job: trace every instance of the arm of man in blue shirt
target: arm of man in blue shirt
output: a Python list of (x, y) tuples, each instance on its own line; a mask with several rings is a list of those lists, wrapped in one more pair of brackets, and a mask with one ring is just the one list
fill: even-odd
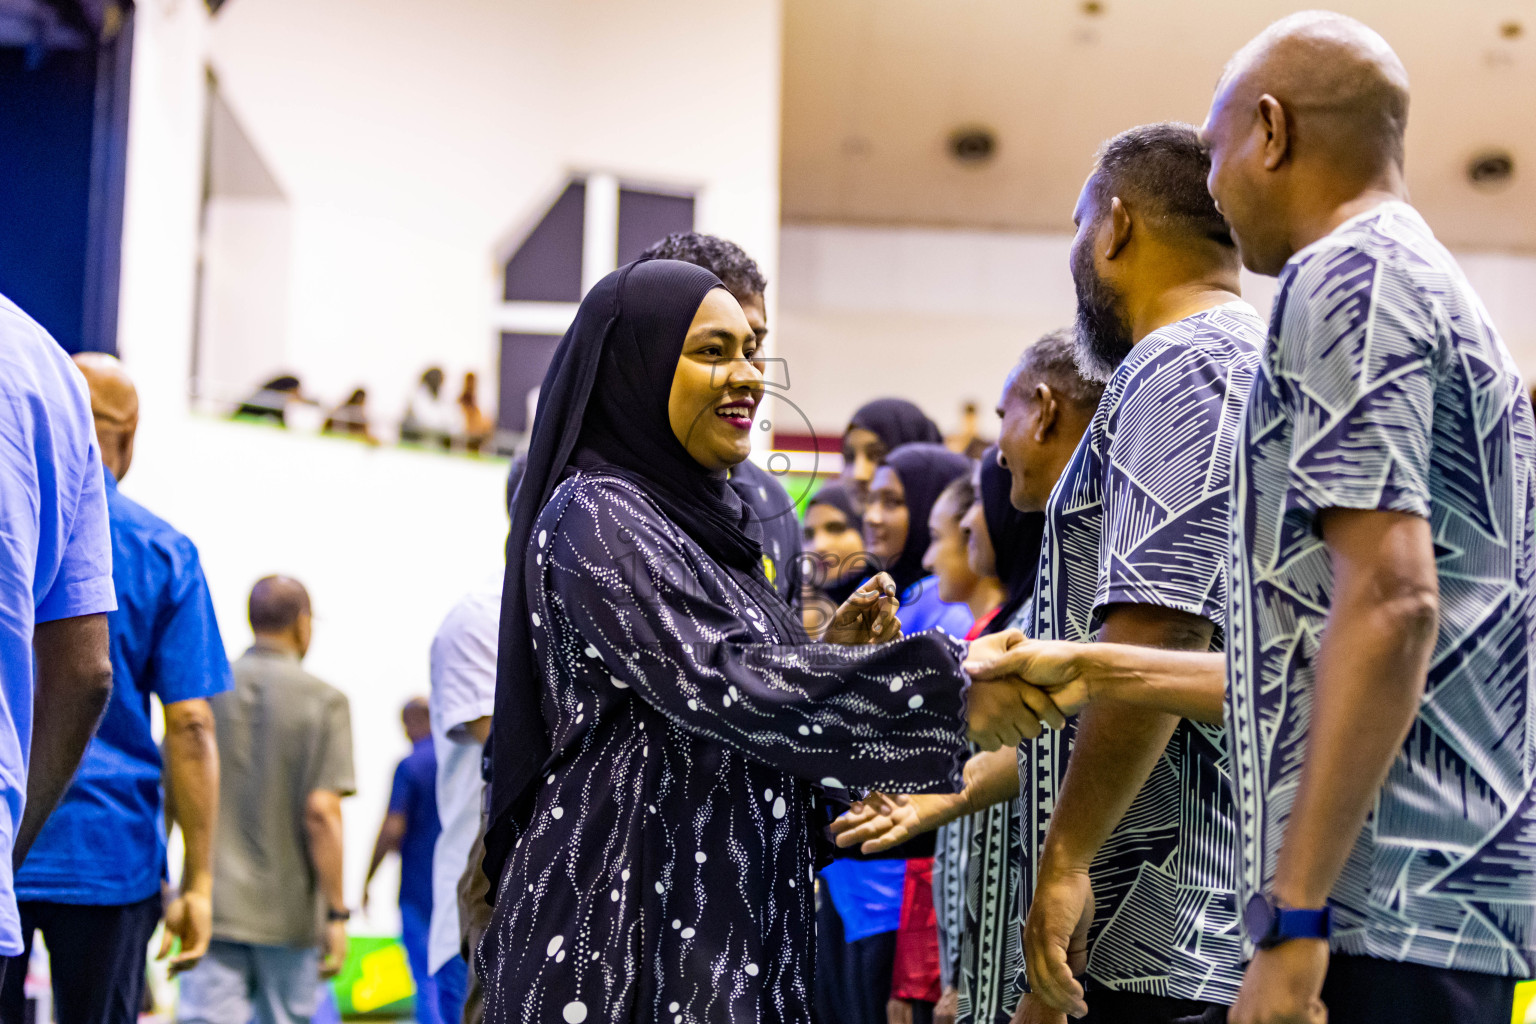
[(211, 938), (212, 847), (217, 818), (219, 783), (219, 763), (213, 713), (208, 701), (200, 698), (173, 702), (165, 706), (166, 732), (164, 750), (167, 766), (167, 828), (173, 821), (181, 826), (185, 851), (181, 893), (166, 907), (164, 939), (157, 958), (168, 957), (174, 939), (179, 939), (182, 947), (169, 966), (173, 975), (193, 966), (205, 955)]
[(18, 869), (45, 822), (68, 787), (110, 697), (112, 680), (107, 619), (103, 613), (38, 622), (34, 634), (36, 673), (32, 735), (25, 810), (13, 846), (13, 867)]

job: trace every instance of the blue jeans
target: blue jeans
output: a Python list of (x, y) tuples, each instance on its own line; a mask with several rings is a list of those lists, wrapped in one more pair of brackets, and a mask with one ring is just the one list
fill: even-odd
[(285, 1024), (308, 1024), (317, 1007), (319, 954), (317, 949), (264, 946), (213, 940), (206, 956), (182, 978), (176, 1020), (181, 1024)]
[(436, 985), (428, 969), (428, 940), (430, 924), (430, 907), (423, 908), (410, 904), (401, 904), (402, 941), (416, 988), (415, 1003), (415, 1016), (418, 1024), (451, 1024), (440, 1019)]
[(466, 961), (458, 954), (443, 964), (432, 977), (437, 990), (440, 1024), (457, 1024), (461, 1021), (468, 988), (468, 967)]

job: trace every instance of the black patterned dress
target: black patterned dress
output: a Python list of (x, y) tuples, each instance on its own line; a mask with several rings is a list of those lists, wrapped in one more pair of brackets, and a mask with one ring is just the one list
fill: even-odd
[(765, 582), (729, 571), (712, 560), (632, 484), (611, 475), (579, 473), (559, 486), (537, 520), (530, 543), (529, 607), (544, 686), (543, 711), (553, 751), (531, 818), (504, 870), (493, 921), (478, 954), (489, 1022), (660, 1022), (680, 1024), (808, 1022), (814, 953), (812, 828), (815, 785), (908, 792), (954, 791), (965, 752), (960, 642), (934, 632), (861, 648), (808, 643), (771, 623), (790, 621)]

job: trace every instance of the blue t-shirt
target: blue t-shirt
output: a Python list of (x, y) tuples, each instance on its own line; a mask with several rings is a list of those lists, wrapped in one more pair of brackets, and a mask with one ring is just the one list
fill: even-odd
[(400, 849), (401, 867), (400, 906), (418, 908), (426, 915), (430, 915), (432, 904), (432, 856), (440, 830), (436, 798), (436, 756), (431, 738), (427, 737), (414, 744), (412, 752), (398, 764), (394, 777), (388, 812), (404, 814), (406, 826)]
[(1240, 879), (1243, 899), (1270, 886), (1306, 756), (1316, 663), (1332, 599), (1331, 561), (1318, 529), (1319, 513), (1330, 508), (1395, 511), (1426, 518), (1432, 528), (1439, 588), (1438, 633), (1418, 714), (1333, 889), (1334, 947), (1344, 953), (1522, 978), (1536, 972), (1536, 797), (1536, 721), (1533, 717), (1533, 653), (1536, 649), (1536, 424), (1519, 374), (1480, 301), (1453, 260), (1412, 207), (1391, 201), (1352, 219), (1292, 257), (1282, 272), (1260, 370), (1247, 412), (1236, 467), (1227, 720), (1241, 813)]
[(33, 636), (35, 623), (109, 612), (115, 607), (103, 473), (84, 379), (51, 337), (8, 299), (0, 298), (0, 445), (0, 699), (0, 936), (0, 954), (19, 955), (22, 945), (11, 870), (13, 840), (23, 812), (31, 734), (34, 683)]
[[(1232, 450), (1264, 336), (1264, 322), (1247, 303), (1234, 302), (1200, 312), (1154, 331), (1138, 342), (1113, 374), (1087, 431), (1049, 498), (1030, 631), (1039, 638), (1082, 642), (1096, 639), (1109, 605), (1152, 605), (1203, 617), (1214, 624), (1219, 648), (1226, 623)], [(1090, 868), (1097, 907), (1089, 938), (1087, 974), (1102, 985), (1125, 991), (1230, 1004), (1235, 1001), (1243, 971), (1235, 871), (1235, 816), (1223, 730), (1217, 726), (1181, 720), (1162, 757)], [(1020, 746), (1025, 851), (1039, 852), (1054, 809), (1076, 720), (1066, 730)], [(1026, 873), (1025, 901), (1036, 880)]]
[(966, 637), (973, 625), (974, 619), (968, 606), (963, 603), (946, 603), (940, 599), (937, 576), (927, 576), (912, 584), (901, 596), (898, 613), (904, 635), (911, 635), (927, 630), (936, 629), (958, 639)]
[(157, 894), (165, 874), (166, 848), (162, 787), (162, 757), (151, 733), (151, 693), (164, 705), (212, 696), (232, 688), (232, 675), (195, 545), (172, 527), (121, 493), (109, 472), (105, 474), (117, 608), (109, 617), (113, 686), (108, 706), (69, 789), (43, 828), (17, 879), (18, 899), (105, 906), (133, 903)]

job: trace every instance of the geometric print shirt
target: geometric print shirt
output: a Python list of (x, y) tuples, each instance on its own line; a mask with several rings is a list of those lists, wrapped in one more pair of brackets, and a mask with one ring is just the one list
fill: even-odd
[(1242, 898), (1269, 890), (1305, 758), (1316, 660), (1331, 601), (1332, 575), (1317, 517), (1328, 508), (1398, 511), (1426, 518), (1432, 527), (1439, 589), (1438, 633), (1419, 711), (1331, 895), (1336, 951), (1520, 978), (1532, 973), (1532, 922), (1536, 893), (1536, 810), (1532, 797), (1536, 720), (1532, 715), (1533, 571), (1536, 567), (1532, 506), (1536, 451), (1531, 406), (1515, 366), (1466, 277), (1414, 209), (1390, 201), (1352, 219), (1292, 257), (1282, 271), (1268, 339), (1245, 421), (1235, 474), (1227, 719), (1239, 792)]
[[(1048, 501), (1045, 533), (1029, 632), (1040, 639), (1095, 640), (1108, 606), (1124, 603), (1159, 606), (1203, 617), (1217, 626), (1212, 648), (1220, 649), (1225, 629), (1229, 561), (1230, 475), (1236, 433), (1264, 335), (1264, 320), (1246, 303), (1232, 301), (1165, 326), (1139, 341), (1113, 373), (1095, 415)], [(1242, 979), (1242, 957), (1236, 896), (1236, 834), (1223, 728), (1184, 720), (1133, 803), (1090, 867), (1096, 907), (1089, 943), (1088, 975), (1105, 987), (1165, 997), (1232, 1003)], [(1034, 868), (1065, 773), (1073, 728), (1021, 745), (1021, 788), (1025, 835), (1025, 899), (1035, 888)]]

